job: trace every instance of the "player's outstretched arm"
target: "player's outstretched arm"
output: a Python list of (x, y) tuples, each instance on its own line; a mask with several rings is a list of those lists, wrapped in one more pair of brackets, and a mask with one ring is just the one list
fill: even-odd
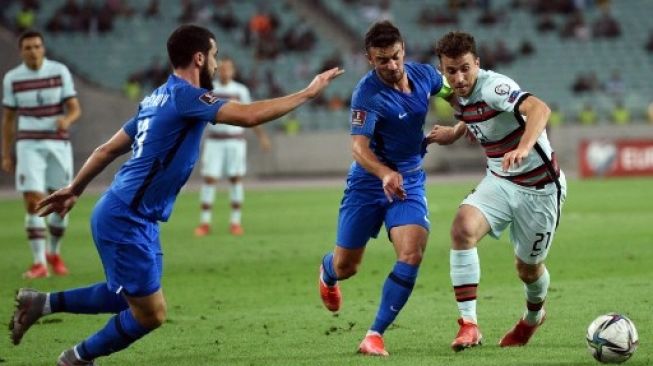
[(2, 170), (8, 173), (13, 173), (14, 169), (14, 163), (11, 156), (11, 150), (14, 141), (16, 121), (16, 110), (5, 107), (3, 108), (2, 123), (2, 145), (1, 149), (2, 159)]
[(336, 67), (317, 75), (307, 87), (302, 90), (292, 94), (277, 98), (258, 101), (247, 104), (243, 104), (236, 102), (228, 102), (219, 109), (215, 117), (216, 122), (230, 124), (245, 127), (253, 127), (278, 118), (286, 114), (316, 96), (329, 85), (330, 81), (344, 73), (344, 70)]
[(464, 122), (460, 121), (456, 125), (452, 126), (448, 126), (434, 125), (432, 129), (429, 133), (425, 138), (428, 144), (435, 143), (442, 145), (447, 145), (451, 144), (457, 140), (464, 135), (467, 129)]
[(77, 199), (83, 192), (89, 183), (108, 165), (119, 156), (124, 154), (129, 151), (132, 143), (131, 137), (121, 128), (113, 137), (103, 144), (96, 148), (86, 161), (70, 185), (55, 192), (38, 203), (37, 208), (40, 216), (46, 216), (54, 211), (63, 216), (72, 209)]

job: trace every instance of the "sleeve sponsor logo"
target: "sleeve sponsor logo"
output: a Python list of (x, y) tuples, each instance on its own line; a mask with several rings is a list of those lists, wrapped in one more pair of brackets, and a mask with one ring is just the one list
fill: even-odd
[(495, 93), (499, 95), (507, 95), (510, 91), (510, 86), (507, 84), (503, 83), (498, 85), (495, 87)]
[(354, 126), (361, 127), (364, 125), (366, 117), (366, 111), (360, 110), (352, 110), (351, 123)]
[(521, 93), (521, 90), (514, 90), (510, 95), (508, 99), (508, 102), (511, 103), (515, 102), (515, 101)]
[(219, 96), (212, 92), (207, 92), (203, 94), (198, 98), (207, 105), (212, 105), (216, 103), (220, 98)]

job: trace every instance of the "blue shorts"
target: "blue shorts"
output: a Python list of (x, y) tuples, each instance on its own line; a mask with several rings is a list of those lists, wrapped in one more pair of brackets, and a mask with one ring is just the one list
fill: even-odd
[(96, 204), (91, 219), (91, 228), (94, 241), (104, 267), (108, 288), (112, 291), (118, 293), (123, 292), (129, 296), (140, 297), (150, 295), (159, 290), (162, 276), (162, 253), (159, 238), (159, 229), (158, 222), (146, 219), (136, 213), (111, 192), (107, 191)]
[(339, 214), (336, 244), (341, 247), (349, 249), (356, 249), (365, 246), (371, 237), (376, 238), (383, 223), (389, 233), (393, 227), (407, 225), (420, 225), (428, 231), (430, 227), (430, 222), (428, 218), (428, 211), (424, 185), (425, 177), (423, 171), (409, 176), (404, 176), (404, 187), (407, 193), (407, 198), (402, 201), (395, 198), (391, 204), (386, 198), (380, 181), (373, 187), (369, 186), (357, 187), (355, 182), (349, 184), (342, 199)]

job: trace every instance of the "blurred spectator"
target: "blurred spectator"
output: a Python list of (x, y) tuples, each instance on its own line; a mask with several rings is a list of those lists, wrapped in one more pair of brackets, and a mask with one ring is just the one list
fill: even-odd
[(150, 64), (142, 73), (142, 81), (150, 86), (150, 87), (155, 88), (162, 84), (166, 82), (169, 72), (168, 68), (162, 64), (159, 57), (154, 56)]
[(582, 73), (578, 75), (572, 86), (572, 91), (576, 93), (580, 93), (598, 91), (599, 87), (598, 79), (596, 73), (593, 71), (586, 74)]
[(650, 53), (653, 53), (653, 30), (651, 30), (649, 34), (649, 37), (645, 45), (645, 49)]
[(288, 28), (282, 37), (282, 42), (285, 49), (293, 51), (308, 51), (312, 49), (315, 43), (316, 39), (315, 35), (305, 21), (301, 21)]
[(271, 59), (276, 58), (280, 51), (279, 43), (275, 36), (273, 32), (261, 33), (257, 39), (255, 57), (260, 60)]
[(492, 26), (496, 24), (498, 20), (498, 17), (496, 13), (489, 9), (488, 9), (484, 11), (483, 11), (479, 17), (477, 21), (479, 25), (480, 24), (486, 26)]
[(596, 112), (592, 106), (590, 102), (586, 102), (583, 107), (579, 113), (578, 119), (582, 126), (583, 125), (588, 126), (592, 125), (596, 125), (598, 120), (598, 116)]
[(514, 53), (508, 48), (506, 44), (502, 39), (498, 39), (495, 44), (494, 56), (496, 60), (497, 64), (510, 64), (514, 61), (515, 57)]
[(16, 15), (15, 21), (16, 31), (20, 33), (25, 31), (34, 27), (36, 20), (36, 15), (35, 10), (29, 7), (23, 6), (20, 11)]
[(341, 56), (341, 52), (339, 50), (335, 50), (327, 59), (323, 60), (322, 64), (319, 69), (318, 72), (322, 72), (330, 69), (336, 67), (342, 67), (343, 63), (343, 60)]
[(54, 33), (66, 31), (68, 30), (65, 20), (64, 16), (61, 12), (57, 11), (53, 16), (46, 24), (46, 30), (49, 32)]
[(142, 87), (138, 75), (132, 74), (127, 80), (124, 85), (123, 88), (124, 95), (132, 102), (136, 102), (140, 100), (142, 93)]
[(159, 0), (150, 0), (150, 1), (143, 13), (143, 17), (147, 19), (152, 18), (158, 18), (160, 15), (160, 7)]
[(220, 27), (225, 30), (231, 30), (238, 27), (240, 24), (234, 12), (233, 8), (230, 3), (225, 6), (219, 7), (215, 7), (213, 18), (214, 22)]
[(544, 33), (551, 31), (554, 31), (556, 28), (556, 24), (553, 18), (550, 13), (545, 13), (544, 15), (540, 17), (537, 23), (536, 28), (539, 32)]
[(619, 71), (618, 70), (614, 70), (611, 75), (610, 79), (605, 82), (603, 88), (606, 93), (613, 97), (619, 98), (623, 96), (625, 92), (625, 84), (623, 80)]
[(653, 124), (653, 100), (648, 106), (647, 111), (648, 119), (649, 123)]
[(490, 69), (492, 70), (496, 68), (497, 62), (496, 58), (493, 51), (484, 43), (481, 43), (478, 49), (478, 55), (480, 60), (481, 68), (486, 69)]
[(617, 20), (610, 14), (609, 10), (604, 10), (601, 17), (596, 20), (593, 24), (592, 31), (594, 37), (599, 38), (615, 38), (621, 36), (621, 28)]
[(291, 136), (295, 136), (300, 132), (301, 124), (295, 112), (291, 112), (284, 117), (282, 123), (283, 131), (286, 135)]
[(590, 39), (590, 32), (589, 28), (585, 22), (582, 12), (575, 12), (574, 14), (568, 17), (566, 22), (561, 30), (560, 35), (563, 38), (569, 38), (573, 37), (579, 40), (585, 41)]
[(630, 111), (625, 107), (623, 102), (620, 100), (616, 102), (614, 107), (611, 112), (612, 121), (618, 125), (622, 125), (629, 124), (631, 119)]
[(192, 0), (182, 0), (181, 8), (182, 8), (181, 14), (178, 18), (178, 23), (193, 23), (196, 19), (196, 9), (194, 4)]
[(529, 56), (535, 53), (535, 47), (529, 40), (525, 39), (521, 42), (519, 49), (519, 53), (523, 56)]
[(39, 0), (21, 0), (21, 6), (24, 8), (28, 8), (35, 11), (38, 11), (40, 7), (40, 3)]
[(327, 106), (327, 108), (332, 111), (340, 111), (344, 109), (346, 105), (345, 101), (344, 100), (339, 94), (335, 93), (328, 99)]
[(553, 128), (554, 128), (558, 127), (564, 123), (564, 117), (565, 119), (564, 113), (560, 110), (558, 105), (556, 103), (552, 103), (551, 102), (550, 107), (551, 112), (549, 117), (549, 121), (548, 125)]

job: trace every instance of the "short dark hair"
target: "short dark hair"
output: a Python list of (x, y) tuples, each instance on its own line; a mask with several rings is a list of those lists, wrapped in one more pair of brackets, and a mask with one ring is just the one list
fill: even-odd
[(173, 68), (184, 67), (190, 64), (195, 53), (201, 52), (207, 55), (211, 47), (211, 39), (215, 40), (214, 34), (204, 27), (193, 25), (181, 25), (169, 36), (167, 43), (167, 49), (169, 58)]
[(19, 48), (22, 48), (22, 44), (25, 39), (30, 38), (40, 38), (42, 42), (44, 41), (44, 37), (43, 36), (40, 32), (33, 30), (27, 30), (20, 34), (20, 35), (18, 39), (18, 44)]
[(398, 28), (389, 21), (385, 19), (384, 21), (376, 22), (370, 27), (365, 36), (365, 49), (367, 50), (372, 47), (385, 48), (393, 45), (398, 42), (403, 43), (403, 39)]
[(446, 34), (438, 40), (435, 51), (439, 59), (443, 56), (443, 55), (450, 58), (457, 58), (471, 52), (476, 57), (477, 55), (474, 37), (470, 34), (464, 32), (457, 31), (453, 32), (450, 32)]

